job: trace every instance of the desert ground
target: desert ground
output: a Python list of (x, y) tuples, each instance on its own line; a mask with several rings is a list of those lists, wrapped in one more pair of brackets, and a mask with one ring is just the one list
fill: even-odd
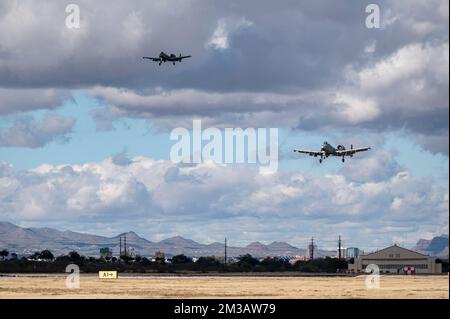
[(100, 298), (104, 299), (111, 298), (449, 298), (449, 279), (448, 275), (430, 276), (380, 276), (380, 289), (367, 289), (365, 283), (366, 275), (353, 277), (279, 276), (191, 276), (121, 276), (117, 279), (103, 280), (97, 278), (93, 275), (82, 275), (80, 281), (80, 289), (67, 289), (65, 283), (65, 276), (59, 275), (37, 275), (33, 276), (21, 275), (8, 276), (0, 276), (0, 298)]

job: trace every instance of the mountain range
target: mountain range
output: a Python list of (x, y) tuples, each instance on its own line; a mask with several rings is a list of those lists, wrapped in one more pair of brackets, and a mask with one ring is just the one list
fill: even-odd
[[(112, 237), (108, 237), (69, 231), (61, 231), (50, 228), (23, 228), (7, 222), (0, 222), (0, 249), (6, 249), (19, 255), (25, 255), (46, 249), (52, 251), (54, 255), (62, 255), (74, 250), (86, 256), (98, 256), (100, 248), (109, 247), (115, 256), (119, 255), (119, 238), (126, 236), (127, 242), (127, 247), (135, 249), (136, 254), (143, 256), (153, 256), (157, 250), (163, 251), (168, 256), (183, 254), (191, 257), (210, 256), (224, 256), (224, 244), (217, 242), (206, 244), (202, 244), (195, 241), (178, 236), (165, 239), (158, 242), (152, 242), (131, 231)], [(244, 247), (228, 246), (227, 251), (228, 256), (233, 257), (243, 255), (248, 253), (256, 257), (275, 256), (286, 256), (307, 255), (306, 248), (299, 248), (284, 242), (273, 242), (267, 245), (259, 242), (254, 242)], [(441, 235), (430, 240), (420, 239), (413, 250), (437, 257), (448, 258), (448, 249), (449, 239), (448, 235)], [(314, 255), (318, 257), (329, 256), (336, 256), (336, 251), (316, 249)]]
[[(209, 256), (213, 255), (224, 256), (224, 244), (217, 242), (209, 244), (202, 244), (195, 241), (178, 236), (165, 239), (158, 242), (152, 242), (132, 232), (123, 233), (113, 237), (107, 237), (69, 231), (61, 231), (50, 228), (23, 228), (7, 222), (0, 222), (0, 249), (7, 249), (20, 255), (25, 255), (46, 249), (50, 250), (55, 255), (62, 255), (74, 250), (86, 256), (98, 256), (100, 248), (109, 247), (115, 256), (119, 254), (119, 238), (126, 236), (127, 248), (133, 248), (138, 255), (145, 256), (153, 256), (156, 251), (161, 250), (168, 256), (183, 254), (192, 257)], [(271, 256), (285, 256), (306, 255), (306, 249), (296, 247), (284, 242), (273, 242), (267, 245), (258, 242), (254, 242), (244, 247), (228, 246), (227, 251), (228, 256), (233, 257), (249, 253), (254, 256), (260, 257)], [(336, 252), (319, 249), (315, 252), (316, 256), (335, 256)]]
[(430, 240), (422, 239), (419, 240), (416, 245), (413, 249), (419, 252), (433, 256), (438, 257), (448, 258), (449, 254), (449, 235), (440, 235), (442, 236), (437, 236)]

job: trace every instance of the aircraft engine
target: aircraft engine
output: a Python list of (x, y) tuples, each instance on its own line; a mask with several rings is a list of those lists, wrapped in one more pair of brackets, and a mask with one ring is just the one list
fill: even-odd
[(345, 147), (342, 145), (338, 145), (337, 148), (339, 150), (345, 150)]

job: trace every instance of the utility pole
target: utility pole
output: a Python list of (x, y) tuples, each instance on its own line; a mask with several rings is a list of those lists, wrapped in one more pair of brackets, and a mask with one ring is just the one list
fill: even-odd
[(313, 260), (314, 258), (314, 239), (312, 236), (311, 240), (310, 249), (310, 260)]
[(226, 266), (227, 263), (227, 238), (225, 238), (224, 253), (224, 262)]
[(126, 241), (126, 233), (124, 236), (124, 252), (125, 258), (127, 256), (127, 252)]
[(119, 236), (119, 259), (121, 259), (122, 255), (122, 236)]
[(340, 261), (341, 257), (341, 235), (339, 235), (338, 244), (338, 258)]

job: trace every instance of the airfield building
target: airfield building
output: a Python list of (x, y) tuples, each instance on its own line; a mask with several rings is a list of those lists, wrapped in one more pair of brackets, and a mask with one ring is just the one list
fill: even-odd
[(403, 273), (403, 269), (408, 268), (414, 268), (416, 273), (421, 274), (419, 273), (426, 274), (441, 273), (442, 271), (440, 263), (436, 263), (436, 259), (429, 256), (395, 245), (394, 245), (366, 255), (361, 255), (354, 259), (354, 263), (348, 265), (350, 272), (364, 272), (366, 267), (371, 264), (376, 264), (379, 268), (381, 273)]
[(348, 247), (347, 249), (346, 247), (345, 256), (347, 258), (356, 258), (360, 256), (361, 254), (361, 250), (360, 252), (359, 248), (353, 247)]

